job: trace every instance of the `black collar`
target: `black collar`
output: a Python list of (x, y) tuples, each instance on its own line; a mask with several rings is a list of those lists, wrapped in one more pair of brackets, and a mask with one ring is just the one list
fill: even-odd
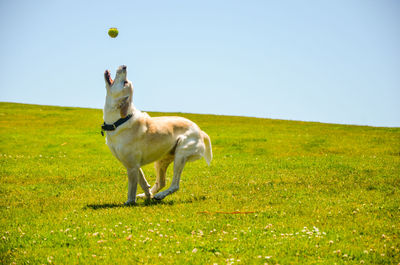
[(126, 118), (121, 118), (112, 124), (106, 124), (105, 121), (101, 127), (101, 133), (104, 137), (104, 131), (114, 131), (118, 127), (130, 119), (130, 118), (134, 115), (130, 114), (125, 117)]

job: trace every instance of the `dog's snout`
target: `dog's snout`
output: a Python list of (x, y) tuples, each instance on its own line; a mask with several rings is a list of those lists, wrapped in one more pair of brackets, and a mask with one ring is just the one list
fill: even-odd
[(122, 65), (121, 69), (122, 67), (122, 70), (126, 70), (127, 68), (127, 66), (126, 65)]

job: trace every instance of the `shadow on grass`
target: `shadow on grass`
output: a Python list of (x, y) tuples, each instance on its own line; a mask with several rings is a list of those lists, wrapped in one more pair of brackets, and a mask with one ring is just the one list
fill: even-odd
[(125, 207), (129, 207), (122, 204), (109, 203), (105, 203), (103, 204), (89, 204), (87, 205), (82, 209), (86, 209), (90, 208), (94, 210), (105, 209), (114, 208)]
[(206, 196), (200, 196), (196, 197), (193, 197), (188, 199), (176, 201), (176, 202), (172, 200), (168, 201), (156, 200), (155, 199), (149, 200), (139, 201), (139, 203), (137, 203), (130, 205), (125, 205), (122, 203), (113, 203), (93, 204), (89, 204), (84, 207), (84, 209), (91, 209), (95, 210), (106, 209), (116, 208), (127, 207), (150, 207), (158, 205), (171, 206), (177, 204), (187, 204), (192, 203), (198, 201), (202, 201), (206, 200)]

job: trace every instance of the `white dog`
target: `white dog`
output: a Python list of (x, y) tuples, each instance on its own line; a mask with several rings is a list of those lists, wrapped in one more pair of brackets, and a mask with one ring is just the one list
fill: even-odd
[[(144, 191), (139, 197), (153, 198), (160, 200), (179, 189), (179, 185), (181, 174), (186, 162), (193, 161), (204, 157), (209, 165), (213, 157), (210, 137), (194, 123), (187, 119), (180, 117), (151, 117), (147, 114), (136, 109), (132, 103), (133, 85), (127, 78), (126, 66), (119, 66), (114, 80), (111, 79), (110, 73), (107, 69), (104, 74), (107, 92), (104, 110), (104, 122), (101, 132), (106, 131), (106, 143), (113, 154), (127, 169), (129, 183), (128, 188), (128, 199), (125, 204), (127, 205), (136, 203), (136, 194), (138, 181)], [(151, 189), (140, 167), (155, 161), (156, 177), (156, 182)], [(156, 193), (164, 187), (167, 168), (172, 161), (174, 162), (173, 177), (172, 184), (167, 190)]]

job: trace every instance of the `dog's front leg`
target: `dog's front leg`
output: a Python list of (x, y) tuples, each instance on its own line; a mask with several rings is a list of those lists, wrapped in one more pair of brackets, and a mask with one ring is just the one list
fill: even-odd
[(139, 174), (139, 169), (137, 168), (129, 168), (127, 174), (128, 172), (128, 199), (125, 203), (125, 205), (128, 205), (135, 204), (136, 200), (137, 184), (138, 184)]
[(144, 192), (146, 199), (150, 199), (154, 196), (153, 195), (150, 190), (150, 186), (145, 178), (144, 174), (141, 168), (139, 170), (139, 183)]

